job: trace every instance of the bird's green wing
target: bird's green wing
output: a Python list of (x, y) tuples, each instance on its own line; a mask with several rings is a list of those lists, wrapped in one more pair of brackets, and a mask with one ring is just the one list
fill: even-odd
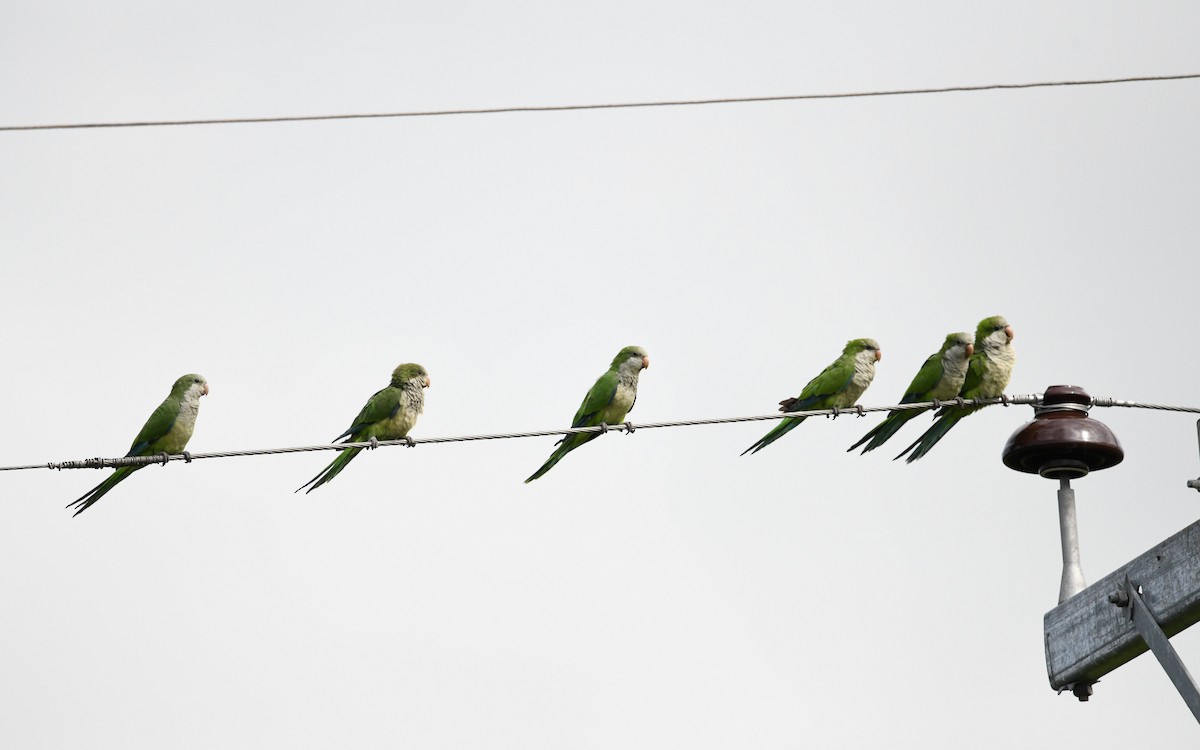
[(572, 427), (592, 426), (597, 415), (611, 403), (617, 391), (618, 377), (615, 370), (610, 369), (599, 378), (586, 395), (572, 422)]
[(977, 390), (982, 385), (987, 364), (987, 357), (982, 352), (978, 352), (970, 358), (964, 382), (959, 394), (965, 398), (974, 398)]
[(401, 394), (399, 388), (389, 386), (375, 393), (366, 403), (349, 428), (334, 440), (350, 436), (371, 425), (393, 417), (401, 407)]
[(834, 396), (846, 389), (854, 375), (854, 355), (843, 355), (825, 369), (805, 386), (798, 398), (788, 406), (788, 411), (800, 411), (811, 407), (816, 408), (822, 408), (817, 405)]
[(133, 442), (127, 456), (138, 456), (153, 452), (153, 444), (168, 434), (173, 426), (179, 414), (181, 403), (180, 399), (168, 398), (153, 412)]
[(941, 379), (943, 372), (942, 352), (937, 352), (928, 357), (909, 386), (900, 403), (912, 403), (925, 400), (925, 395), (934, 388)]

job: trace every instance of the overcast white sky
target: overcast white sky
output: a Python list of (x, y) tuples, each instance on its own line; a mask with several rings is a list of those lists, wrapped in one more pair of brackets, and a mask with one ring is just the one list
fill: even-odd
[[(303, 445), (333, 439), (400, 361), (420, 361), (434, 379), (416, 437), (566, 426), (584, 393), (624, 344), (650, 349), (633, 421), (767, 413), (831, 361), (849, 337), (876, 337), (885, 355), (863, 404), (892, 404), (943, 336), (1003, 313), (1017, 330), (1013, 394), (1074, 382), (1101, 396), (1195, 406), (1200, 82), (730, 106), (396, 120), (0, 134), (0, 317), (5, 323), (0, 465), (120, 455), (177, 376), (195, 370), (209, 378), (192, 451)], [(550, 453), (553, 438), (378, 450), (311, 495), (291, 493), (330, 459), (329, 453), (243, 458), (146, 468), (75, 520), (62, 508), (102, 479), (102, 472), (17, 471), (0, 476), (0, 734), (16, 748), (402, 747), (585, 748), (1178, 746), (1195, 738), (1196, 724), (1156, 663), (1146, 655), (1103, 680), (1089, 705), (1047, 688), (1041, 617), (1056, 602), (1060, 565), (1053, 483), (1003, 468), (1002, 443), (1032, 412), (1023, 406), (974, 415), (916, 465), (888, 460), (918, 434), (916, 423), (866, 458), (843, 451), (878, 419), (813, 420), (753, 458), (737, 455), (767, 429), (761, 423), (649, 431), (595, 440), (529, 487), (521, 483)], [(315, 114), (787, 94), (1200, 72), (1200, 9), (1185, 3), (940, 4), (716, 3), (97, 3), (36, 1), (0, 5), (0, 124)], [(1124, 442), (1126, 463), (1077, 482), (1085, 573), (1095, 580), (1195, 520), (1200, 497), (1184, 483), (1200, 474), (1194, 420), (1186, 415), (1108, 410), (1096, 413)], [(1173, 639), (1194, 673), (1200, 670), (1200, 634)]]

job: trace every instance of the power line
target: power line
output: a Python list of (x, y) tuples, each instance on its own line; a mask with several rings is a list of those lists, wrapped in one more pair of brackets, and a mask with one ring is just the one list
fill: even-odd
[[(628, 421), (619, 424), (520, 432), (391, 440), (374, 440), (367, 442), (349, 442), (278, 448), (240, 450), (202, 453), (161, 454), (114, 458), (100, 458), (0, 467), (0, 471), (11, 471), (48, 468), (54, 470), (91, 468), (95, 469), (165, 464), (171, 461), (191, 462), (195, 460), (363, 448), (368, 449), (401, 445), (412, 447), (421, 444), (451, 443), (566, 435), (578, 433), (599, 433), (620, 432), (628, 435), (638, 430), (776, 420), (792, 417), (826, 416), (835, 418), (846, 415), (864, 416), (872, 412), (917, 410), (997, 405), (1031, 405), (1036, 407), (1042, 405), (1042, 393), (979, 399), (955, 399), (947, 401), (932, 401), (882, 406), (859, 406), (778, 413), (762, 415), (684, 420), (634, 424)], [(1150, 409), (1200, 414), (1200, 408), (1174, 406), (1117, 400), (1109, 398), (1092, 398), (1091, 406)]]
[(518, 113), (551, 112), (710, 105), (876, 97), (1059, 87), (1084, 86), (1195, 79), (1200, 78), (1198, 74), (1189, 74), (1000, 84), (883, 90), (853, 92), (656, 101), (640, 102), (501, 107), (369, 113), (177, 120), (163, 120), (0, 126), (0, 132), (24, 131), (177, 126), (324, 121), (335, 120), (401, 118)]

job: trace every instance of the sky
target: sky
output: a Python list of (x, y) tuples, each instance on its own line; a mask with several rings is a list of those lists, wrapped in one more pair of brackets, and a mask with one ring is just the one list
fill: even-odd
[[(307, 445), (334, 439), (401, 361), (424, 364), (433, 380), (414, 438), (567, 427), (583, 395), (623, 345), (649, 349), (633, 422), (766, 414), (830, 363), (849, 338), (877, 338), (884, 356), (863, 405), (892, 404), (944, 336), (1001, 313), (1014, 325), (1017, 359), (1009, 394), (1074, 383), (1101, 397), (1200, 407), (1194, 339), (1200, 82), (1181, 82), (719, 106), (273, 124), (0, 133), (0, 318), (5, 324), (0, 465), (120, 455), (180, 374), (199, 371), (210, 383), (189, 449), (198, 452)], [(1029, 407), (993, 407), (967, 419), (919, 463), (891, 462), (924, 419), (867, 457), (845, 452), (879, 417), (810, 420), (759, 455), (737, 455), (768, 429), (761, 423), (651, 430), (596, 439), (529, 486), (522, 482), (551, 453), (553, 438), (431, 445), (369, 452), (314, 494), (293, 494), (332, 454), (268, 455), (145, 468), (75, 519), (63, 508), (105, 477), (98, 471), (0, 473), (0, 731), (14, 747), (832, 748), (1177, 744), (1195, 737), (1195, 723), (1157, 663), (1145, 655), (1104, 678), (1089, 704), (1048, 689), (1040, 624), (1056, 602), (1061, 566), (1054, 483), (1003, 467), (1003, 442), (1033, 414)], [(39, 0), (0, 6), (0, 125), (301, 115), (800, 94), (1200, 72), (1200, 9), (1185, 3), (938, 4), (696, 3), (88, 3)], [(1200, 459), (1191, 415), (1097, 408), (1127, 450), (1124, 464), (1076, 481), (1084, 574), (1094, 581), (1195, 521)], [(1172, 639), (1185, 662), (1200, 670), (1200, 635), (1190, 630)]]

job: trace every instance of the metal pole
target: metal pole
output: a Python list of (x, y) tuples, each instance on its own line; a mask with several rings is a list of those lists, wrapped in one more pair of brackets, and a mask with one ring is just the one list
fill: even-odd
[(1127, 578), (1125, 592), (1131, 612), (1133, 623), (1139, 633), (1149, 646), (1196, 719), (1200, 722), (1200, 692), (1190, 674), (1138, 591)]
[(1058, 493), (1058, 503), (1063, 564), (1063, 569), (1060, 587), (1059, 600), (1060, 604), (1084, 589), (1087, 585), (1081, 568), (1075, 498), (1069, 479), (1061, 478)]

